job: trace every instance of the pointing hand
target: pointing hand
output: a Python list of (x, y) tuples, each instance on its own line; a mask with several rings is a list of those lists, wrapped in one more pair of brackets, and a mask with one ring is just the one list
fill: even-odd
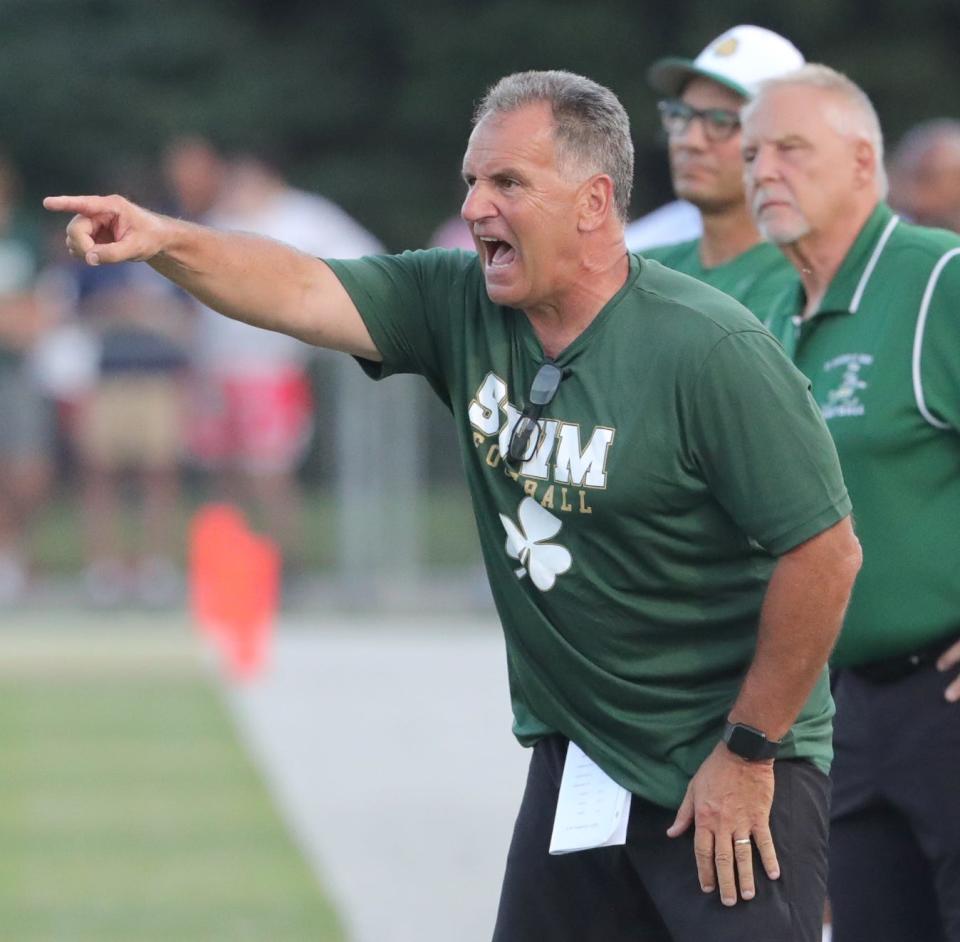
[(43, 205), (48, 210), (75, 214), (66, 228), (66, 244), (70, 254), (89, 265), (148, 260), (163, 250), (164, 218), (146, 210), (117, 195), (107, 196), (52, 196), (44, 199)]

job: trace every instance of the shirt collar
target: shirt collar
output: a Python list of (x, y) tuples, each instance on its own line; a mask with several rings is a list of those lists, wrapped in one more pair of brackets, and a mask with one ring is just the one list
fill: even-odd
[(899, 220), (887, 204), (881, 201), (877, 205), (862, 228), (830, 283), (825, 296), (817, 312), (856, 313), (871, 276), (890, 236)]

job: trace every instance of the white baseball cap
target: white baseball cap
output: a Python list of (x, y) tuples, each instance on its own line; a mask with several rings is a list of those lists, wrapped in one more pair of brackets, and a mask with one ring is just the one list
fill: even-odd
[(649, 84), (658, 92), (673, 97), (680, 94), (684, 86), (691, 78), (700, 77), (711, 79), (747, 98), (751, 98), (760, 82), (798, 69), (806, 63), (804, 57), (792, 43), (775, 32), (754, 25), (739, 25), (730, 29), (714, 40), (693, 60), (671, 57), (658, 60), (649, 69), (647, 75)]

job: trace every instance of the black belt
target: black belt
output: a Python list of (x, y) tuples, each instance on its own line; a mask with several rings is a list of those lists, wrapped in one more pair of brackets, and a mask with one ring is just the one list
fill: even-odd
[(956, 639), (955, 638), (941, 639), (911, 653), (847, 668), (852, 673), (871, 682), (881, 684), (890, 683), (900, 680), (937, 661), (942, 653), (947, 650)]

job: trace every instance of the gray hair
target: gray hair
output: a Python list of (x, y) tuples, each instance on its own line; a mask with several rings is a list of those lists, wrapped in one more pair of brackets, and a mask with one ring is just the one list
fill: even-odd
[(808, 63), (798, 69), (764, 81), (759, 86), (755, 97), (744, 106), (741, 116), (744, 120), (754, 111), (767, 92), (780, 88), (802, 86), (821, 89), (831, 93), (837, 101), (837, 106), (827, 104), (823, 113), (833, 127), (841, 136), (866, 140), (873, 147), (876, 179), (880, 197), (884, 199), (888, 190), (888, 182), (884, 162), (884, 142), (879, 120), (875, 109), (866, 93), (846, 75), (823, 64)]
[(628, 220), (633, 177), (634, 153), (628, 116), (614, 92), (587, 78), (570, 72), (553, 70), (515, 73), (500, 80), (489, 89), (477, 107), (473, 119), (474, 126), (491, 114), (509, 112), (531, 104), (546, 102), (552, 107), (558, 160), (566, 167), (589, 173), (605, 173), (612, 178), (615, 209), (623, 222)]

